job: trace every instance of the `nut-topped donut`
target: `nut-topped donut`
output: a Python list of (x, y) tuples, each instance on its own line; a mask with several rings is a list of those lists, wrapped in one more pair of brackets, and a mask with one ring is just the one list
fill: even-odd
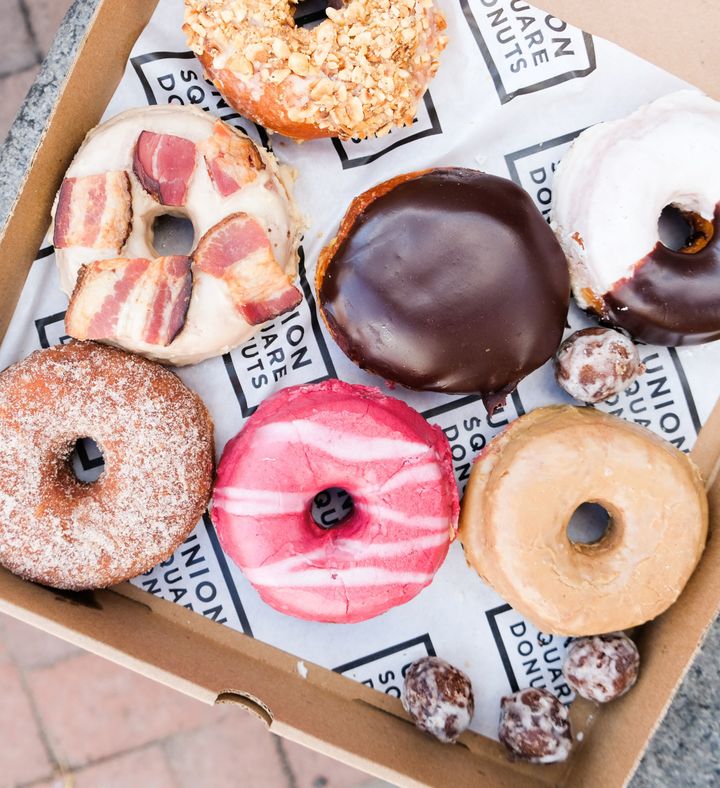
[(294, 3), (289, 0), (186, 0), (185, 30), (190, 48), (196, 53), (210, 77), (234, 108), (269, 129), (297, 139), (337, 136), (346, 139), (386, 134), (394, 126), (412, 124), (418, 103), (439, 65), (439, 56), (446, 44), (445, 19), (430, 0), (351, 0), (329, 4), (326, 19), (313, 29), (296, 27), (293, 16)]
[[(97, 343), (73, 342), (36, 352), (0, 373), (0, 563), (23, 578), (60, 588), (77, 590), (110, 586), (140, 574), (167, 558), (196, 525), (210, 497), (214, 457), (212, 421), (202, 401), (169, 370), (135, 355)], [(83, 484), (74, 474), (69, 460), (76, 442), (82, 438), (93, 438), (104, 456), (104, 471), (97, 481)]]
[[(275, 158), (235, 129), (197, 108), (154, 106), (123, 112), (89, 133), (65, 175), (54, 208), (54, 242), (62, 289), (72, 298), (65, 318), (67, 332), (76, 339), (106, 341), (159, 360), (179, 365), (193, 363), (226, 352), (255, 334), (259, 324), (297, 306), (303, 296), (292, 281), (297, 271), (299, 227), (296, 211)], [(189, 219), (193, 229), (192, 251), (182, 255), (161, 256), (154, 247), (154, 220), (167, 215)]]
[[(691, 90), (669, 95), (639, 109), (627, 118), (594, 126), (578, 136), (554, 174), (552, 224), (569, 258), (574, 296), (581, 308), (592, 311), (644, 341), (664, 345), (696, 344), (720, 338), (720, 147), (720, 103)], [(686, 245), (675, 251), (659, 241), (658, 220), (668, 205), (682, 213), (689, 224)]]
[[(659, 615), (676, 600), (693, 571), (704, 548), (708, 523), (707, 500), (698, 470), (685, 454), (644, 428), (590, 408), (543, 407), (517, 419), (487, 446), (473, 467), (462, 504), (460, 536), (469, 563), (511, 605), (544, 632), (565, 635), (591, 635), (631, 628)], [(572, 543), (566, 529), (575, 511), (588, 501), (604, 507), (611, 517), (605, 535), (594, 544)]]

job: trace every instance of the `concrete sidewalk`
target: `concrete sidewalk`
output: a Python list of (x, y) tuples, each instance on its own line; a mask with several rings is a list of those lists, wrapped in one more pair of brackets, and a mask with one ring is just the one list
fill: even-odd
[(233, 706), (210, 707), (0, 614), (0, 786), (28, 786), (66, 788), (205, 788), (377, 788), (385, 784), (357, 771), (269, 733), (261, 721)]

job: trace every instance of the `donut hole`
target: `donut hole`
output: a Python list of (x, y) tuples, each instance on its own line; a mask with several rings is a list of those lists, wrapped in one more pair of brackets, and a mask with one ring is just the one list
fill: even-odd
[(669, 250), (688, 254), (696, 253), (705, 247), (713, 236), (713, 227), (712, 222), (708, 221), (695, 212), (686, 210), (675, 204), (669, 204), (663, 209), (658, 220), (658, 236), (661, 244)]
[(91, 484), (97, 481), (104, 472), (104, 459), (102, 451), (98, 444), (90, 437), (81, 437), (73, 444), (68, 457), (68, 463), (75, 478), (83, 484)]
[(348, 491), (340, 487), (329, 487), (316, 494), (311, 505), (311, 516), (316, 525), (325, 530), (337, 527), (347, 522), (354, 512), (354, 500)]
[(193, 223), (185, 216), (173, 214), (161, 214), (154, 218), (151, 228), (151, 244), (157, 256), (189, 255), (193, 251), (195, 233)]
[(604, 541), (608, 536), (612, 528), (612, 516), (601, 504), (594, 502), (586, 502), (579, 505), (570, 518), (566, 529), (568, 539), (572, 544), (581, 546), (596, 545)]

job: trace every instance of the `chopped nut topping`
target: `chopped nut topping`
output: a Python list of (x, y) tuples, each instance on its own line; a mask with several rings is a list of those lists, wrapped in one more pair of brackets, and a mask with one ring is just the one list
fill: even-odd
[(185, 31), (191, 49), (211, 61), (214, 69), (228, 69), (247, 89), (257, 92), (265, 81), (280, 86), (280, 99), (291, 121), (307, 123), (345, 139), (387, 134), (394, 126), (412, 123), (416, 106), (439, 65), (439, 55), (447, 43), (445, 19), (430, 0), (350, 0), (340, 9), (326, 8), (327, 19), (312, 29), (296, 28), (293, 17), (294, 0), (186, 0)]

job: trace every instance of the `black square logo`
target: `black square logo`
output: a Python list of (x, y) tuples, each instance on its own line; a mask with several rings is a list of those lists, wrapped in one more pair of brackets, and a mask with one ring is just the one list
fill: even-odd
[(405, 674), (411, 663), (424, 656), (436, 656), (429, 634), (424, 635), (414, 638), (334, 668), (335, 672), (345, 675), (370, 687), (398, 698), (401, 696)]
[(523, 1), (513, 0), (460, 0), (464, 15), (491, 75), (501, 103), (505, 104), (518, 96), (539, 91), (570, 80), (586, 76), (595, 70), (596, 64), (593, 41), (590, 35), (541, 10), (535, 8)]
[(442, 134), (442, 129), (430, 92), (427, 91), (418, 107), (418, 111), (412, 125), (399, 128), (394, 128), (385, 136), (358, 140), (342, 141), (336, 138), (332, 138), (332, 143), (340, 159), (343, 170), (368, 165), (397, 148), (426, 137)]
[(549, 689), (566, 704), (575, 696), (566, 682), (562, 673), (563, 656), (572, 638), (551, 635), (540, 632), (527, 622), (507, 603), (496, 608), (486, 611), (486, 616), (506, 674), (510, 691), (514, 692), (529, 687)]
[(530, 194), (538, 208), (549, 222), (550, 217), (552, 198), (552, 185), (555, 169), (575, 138), (581, 133), (582, 129), (558, 137), (547, 140), (517, 151), (506, 154), (505, 159), (510, 176), (514, 182), (523, 188)]
[[(250, 636), (253, 634), (224, 553), (221, 548), (209, 515), (206, 511), (197, 527), (170, 557), (144, 574), (136, 578), (131, 582), (147, 592), (181, 605), (219, 623), (226, 624)], [(217, 583), (213, 580), (221, 573), (224, 583)]]
[(35, 319), (35, 325), (39, 342), (41, 348), (45, 349), (58, 344), (65, 344), (71, 339), (65, 332), (64, 319), (65, 315), (65, 311)]
[(260, 403), (279, 386), (285, 386), (314, 383), (337, 377), (319, 322), (312, 290), (306, 276), (303, 251), (300, 247), (299, 282), (305, 298), (297, 308), (265, 325), (247, 342), (223, 356), (224, 365), (244, 418), (251, 416)]
[(426, 410), (422, 414), (427, 420), (441, 428), (445, 434), (450, 445), (453, 467), (458, 485), (462, 494), (469, 478), (474, 459), (487, 445), (491, 439), (505, 428), (511, 421), (524, 414), (525, 410), (518, 392), (514, 390), (503, 406), (497, 408), (493, 414), (488, 414), (479, 396), (465, 396)]
[(147, 103), (151, 105), (164, 104), (190, 105), (198, 107), (243, 130), (269, 150), (269, 138), (264, 128), (247, 120), (231, 107), (226, 102), (217, 88), (203, 76), (203, 69), (192, 51), (172, 52), (160, 51), (145, 54), (131, 58), (131, 63), (145, 93)]

